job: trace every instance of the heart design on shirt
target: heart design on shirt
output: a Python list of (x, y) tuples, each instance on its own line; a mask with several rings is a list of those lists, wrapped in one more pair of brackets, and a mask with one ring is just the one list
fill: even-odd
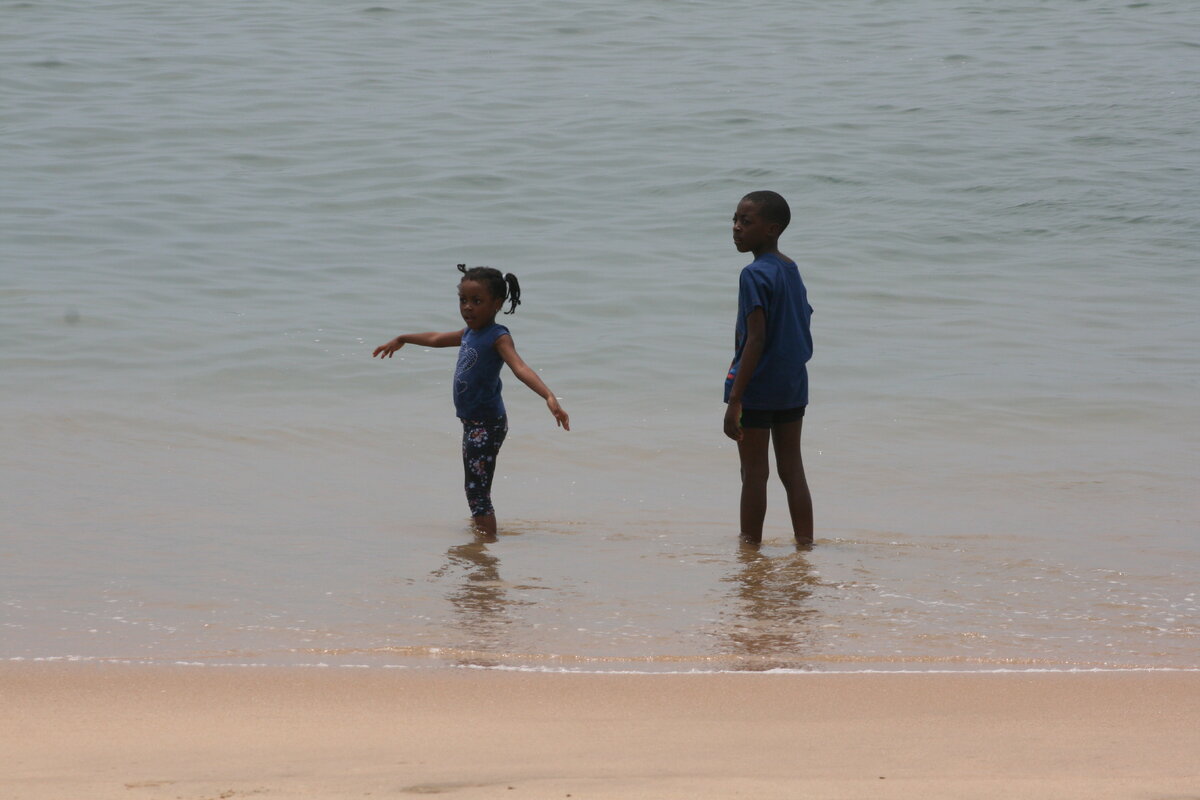
[(466, 391), (467, 387), (467, 382), (459, 378), (476, 365), (479, 357), (478, 351), (473, 348), (467, 347), (461, 347), (455, 375), (456, 381), (456, 393), (460, 394)]

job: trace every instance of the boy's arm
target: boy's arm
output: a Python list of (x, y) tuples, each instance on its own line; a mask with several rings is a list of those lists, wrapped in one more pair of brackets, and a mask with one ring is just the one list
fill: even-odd
[(557, 399), (536, 373), (525, 363), (517, 353), (511, 335), (506, 334), (499, 337), (496, 341), (494, 346), (501, 357), (517, 378), (545, 400), (550, 411), (555, 418), (559, 426), (569, 431), (569, 417), (559, 404)]
[(390, 358), (398, 350), (406, 344), (414, 344), (428, 347), (441, 348), (461, 345), (463, 330), (448, 332), (431, 332), (403, 334), (388, 342), (376, 348), (373, 353), (373, 357)]
[(766, 333), (765, 311), (759, 306), (746, 317), (746, 337), (738, 367), (730, 393), (724, 420), (724, 432), (730, 438), (736, 441), (742, 441), (743, 435), (740, 420), (742, 409), (742, 397), (756, 369), (765, 345)]

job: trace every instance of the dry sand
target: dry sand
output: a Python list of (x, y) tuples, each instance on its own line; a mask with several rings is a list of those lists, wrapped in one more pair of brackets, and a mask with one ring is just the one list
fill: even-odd
[(0, 667), (0, 797), (39, 800), (406, 797), (439, 794), (454, 798), (756, 798), (996, 798), (1200, 800), (1200, 673), (810, 675), (592, 675), (503, 673), (468, 670), (299, 670), (18, 663)]

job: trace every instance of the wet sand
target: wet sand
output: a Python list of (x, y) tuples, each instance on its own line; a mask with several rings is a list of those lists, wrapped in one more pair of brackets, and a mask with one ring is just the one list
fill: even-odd
[(214, 798), (348, 798), (441, 795), (457, 798), (1001, 798), (1200, 798), (1200, 673), (733, 675), (572, 675), (453, 670), (209, 668), (24, 662), (0, 666), (0, 797), (24, 800)]

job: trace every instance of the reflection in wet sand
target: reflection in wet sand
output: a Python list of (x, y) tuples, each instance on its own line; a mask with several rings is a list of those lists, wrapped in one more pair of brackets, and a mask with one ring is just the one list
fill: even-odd
[(745, 657), (742, 669), (760, 670), (784, 667), (795, 668), (803, 666), (808, 644), (814, 632), (816, 609), (809, 606), (808, 601), (819, 582), (803, 551), (775, 557), (764, 555), (756, 545), (742, 543), (738, 553), (736, 570), (721, 580), (735, 585), (729, 595), (729, 609), (723, 614), (722, 629), (718, 634), (728, 654)]
[[(474, 541), (448, 548), (446, 564), (431, 574), (435, 578), (456, 577), (455, 584), (446, 596), (453, 608), (456, 624), (466, 637), (458, 646), (467, 651), (498, 654), (509, 648), (507, 630), (513, 621), (509, 611), (513, 606), (524, 605), (525, 601), (511, 600), (506, 593), (506, 585), (500, 576), (500, 559), (488, 549), (488, 543), (497, 541), (493, 538), (478, 534)], [(498, 661), (485, 657), (466, 659), (460, 663), (473, 666), (495, 666)]]

